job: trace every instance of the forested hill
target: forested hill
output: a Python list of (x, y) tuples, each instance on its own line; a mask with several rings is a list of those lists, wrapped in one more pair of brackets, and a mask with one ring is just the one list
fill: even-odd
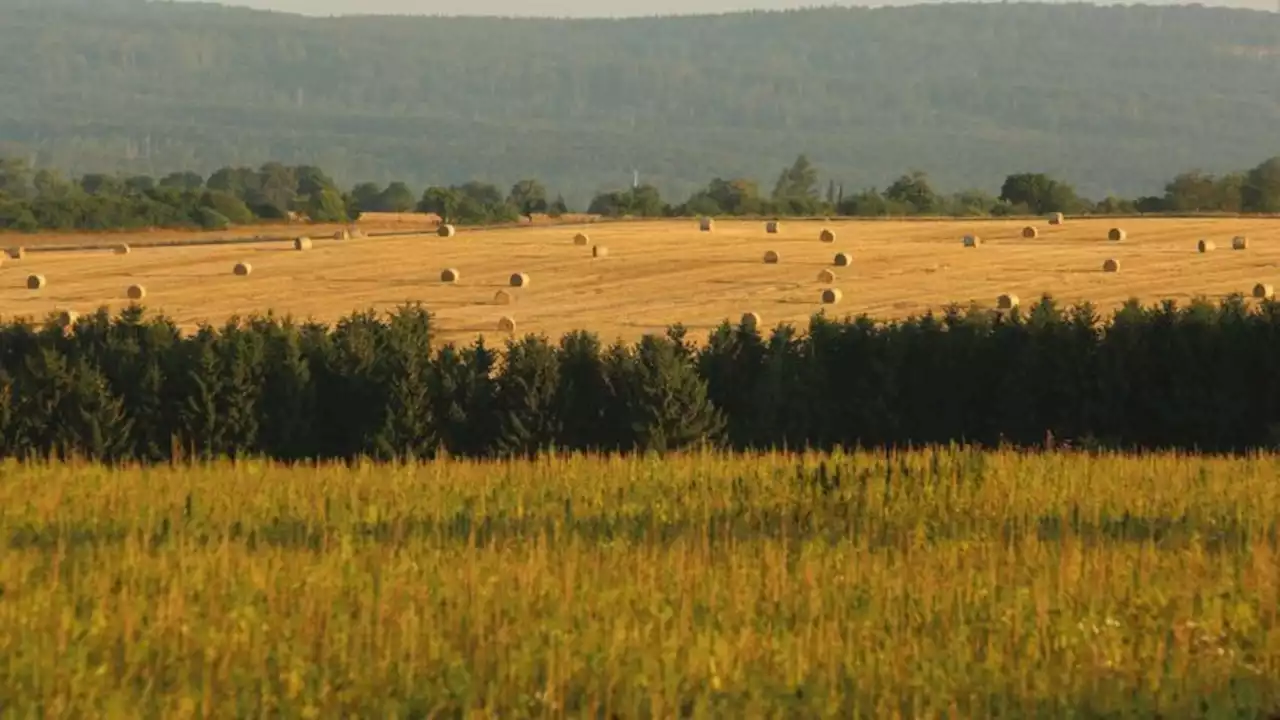
[(1049, 172), (1089, 195), (1157, 193), (1168, 178), (1190, 167), (1213, 171), (1246, 167), (1280, 149), (1280, 15), (1246, 10), (1022, 4), (948, 5), (623, 20), (560, 20), (359, 18), (319, 19), (198, 4), (145, 3), (140, 0), (0, 0), (0, 155), (26, 157), (67, 172), (114, 171), (152, 174), (276, 160), (325, 166), (342, 182), (401, 179), (420, 185), (480, 178), (500, 184), (535, 176), (582, 204), (592, 191), (629, 185), (633, 166), (666, 193), (682, 197), (714, 175), (759, 177), (766, 184), (801, 151), (813, 158), (823, 174), (854, 188), (886, 184), (909, 168), (925, 169), (939, 187), (996, 189), (1005, 174), (1026, 170)]

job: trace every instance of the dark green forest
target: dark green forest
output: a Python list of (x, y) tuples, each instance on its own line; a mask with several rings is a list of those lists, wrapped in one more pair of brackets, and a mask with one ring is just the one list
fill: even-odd
[(1062, 309), (1047, 297), (1027, 310), (1001, 314), (970, 307), (887, 324), (864, 317), (835, 320), (817, 315), (804, 335), (786, 324), (766, 333), (746, 320), (735, 328), (726, 322), (699, 348), (679, 326), (631, 345), (604, 345), (591, 332), (572, 332), (556, 343), (538, 335), (509, 340), (501, 350), (484, 344), (432, 346), (432, 317), (422, 306), (405, 306), (387, 316), (358, 312), (330, 327), (259, 316), (184, 335), (164, 317), (148, 317), (141, 307), (36, 325), (20, 320), (0, 327), (0, 457), (76, 456), (111, 461), (160, 462), (194, 458), (264, 456), (280, 460), (518, 456), (553, 448), (568, 451), (669, 451), (707, 445), (739, 449), (881, 447), (957, 442), (1025, 447), (1156, 448), (1233, 452), (1280, 447), (1280, 304), (1269, 300), (1253, 306), (1240, 298), (1146, 307), (1131, 302), (1104, 322), (1089, 305)]
[(221, 166), (259, 165), (264, 159), (326, 168), (344, 188), (365, 181), (448, 186), (481, 179), (505, 188), (522, 178), (537, 177), (581, 208), (600, 192), (630, 187), (632, 168), (666, 197), (686, 198), (714, 176), (768, 180), (803, 152), (849, 192), (890, 185), (906, 169), (921, 168), (947, 193), (973, 187), (994, 194), (1006, 174), (1045, 171), (1090, 197), (1155, 195), (1175, 173), (1197, 168), (1214, 175), (1250, 166), (1280, 151), (1280, 14), (1188, 7), (1097, 7), (1088, 5), (960, 4), (878, 9), (837, 9), (623, 20), (552, 20), (401, 18), (314, 19), (197, 4), (146, 3), (141, 0), (0, 0), (0, 156), (24, 158), (36, 169), (160, 177), (177, 170), (209, 175)]

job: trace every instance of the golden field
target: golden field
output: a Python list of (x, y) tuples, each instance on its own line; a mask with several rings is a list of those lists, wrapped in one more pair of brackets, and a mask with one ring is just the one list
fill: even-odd
[(251, 462), (142, 470), (66, 465), (0, 464), (0, 715), (7, 717), (189, 718), (194, 717), (742, 717), (1257, 717), (1280, 708), (1280, 484), (1280, 459), (989, 453), (942, 449), (899, 454), (737, 456), (696, 454), (660, 459), (552, 458), (507, 464), (442, 461), (413, 466), (283, 467)]
[[(720, 321), (756, 311), (768, 327), (785, 321), (803, 326), (821, 307), (818, 274), (840, 250), (853, 254), (853, 267), (834, 269), (844, 297), (828, 314), (863, 314), (887, 320), (939, 309), (952, 302), (992, 304), (1000, 293), (1013, 293), (1029, 303), (1048, 291), (1062, 302), (1091, 301), (1106, 311), (1133, 296), (1145, 302), (1250, 292), (1257, 282), (1280, 286), (1280, 219), (1191, 219), (1075, 219), (1057, 228), (1038, 220), (1041, 237), (1027, 241), (1019, 235), (1025, 220), (783, 222), (780, 234), (766, 235), (763, 222), (718, 221), (715, 233), (698, 233), (696, 220), (619, 222), (466, 230), (447, 240), (427, 234), (331, 241), (332, 227), (301, 229), (297, 225), (253, 231), (311, 235), (315, 249), (296, 253), (285, 243), (147, 248), (142, 243), (176, 236), (155, 232), (137, 237), (132, 255), (117, 256), (105, 251), (29, 252), (25, 260), (6, 260), (0, 272), (0, 315), (42, 317), (54, 310), (91, 311), (104, 304), (119, 310), (129, 284), (143, 284), (149, 294), (143, 304), (190, 328), (201, 321), (221, 323), (228, 317), (268, 311), (328, 321), (364, 308), (388, 309), (406, 301), (420, 301), (437, 314), (442, 339), (468, 340), (479, 334), (501, 339), (496, 323), (506, 314), (517, 320), (519, 332), (543, 332), (554, 338), (571, 329), (593, 329), (606, 340), (630, 340), (681, 321), (700, 339)], [(369, 232), (421, 231), (434, 225), (432, 219), (412, 215), (371, 218)], [(514, 272), (527, 272), (532, 280), (509, 307), (494, 302)], [(610, 250), (607, 258), (593, 259), (590, 247), (574, 246), (572, 236), (582, 230)], [(1, 242), (39, 247), (69, 238), (7, 236)], [(44, 274), (49, 286), (33, 293), (24, 286), (28, 273)], [(443, 268), (458, 268), (462, 281), (447, 286), (438, 279)], [(1129, 232), (1124, 242), (1109, 243), (1106, 231), (1115, 224)], [(962, 247), (962, 235), (979, 234), (984, 244), (976, 250)], [(243, 260), (254, 267), (250, 277), (233, 277), (232, 267)], [(837, 232), (837, 242), (825, 245), (816, 239), (823, 226)], [(1217, 251), (1201, 255), (1195, 246), (1201, 237), (1215, 241)], [(1121, 272), (1107, 275), (1100, 268), (1108, 257), (1121, 261)], [(1232, 251), (1231, 238), (1249, 236), (1249, 250)], [(765, 265), (762, 258), (769, 249), (781, 254), (779, 265)], [(104, 242), (129, 241), (132, 236), (102, 236)]]

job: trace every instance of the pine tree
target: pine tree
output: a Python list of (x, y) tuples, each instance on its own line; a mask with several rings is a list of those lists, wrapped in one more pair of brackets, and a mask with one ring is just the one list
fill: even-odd
[(707, 382), (708, 396), (715, 405), (723, 411), (726, 418), (726, 434), (728, 442), (737, 449), (745, 449), (762, 441), (760, 422), (764, 420), (757, 413), (757, 387), (764, 360), (764, 348), (757, 327), (743, 324), (736, 328), (724, 323), (712, 333), (707, 344), (697, 356), (699, 374)]
[(760, 449), (778, 449), (782, 447), (801, 449), (808, 445), (812, 424), (809, 414), (812, 391), (800, 340), (794, 327), (781, 326), (771, 335), (753, 386), (749, 446)]
[(264, 338), (258, 333), (243, 327), (238, 318), (232, 318), (224, 327), (216, 341), (216, 351), (223, 376), (217, 400), (222, 436), (220, 454), (236, 457), (254, 454), (259, 450), (258, 439), (260, 424), (259, 407), (263, 384), (264, 364)]
[(10, 425), (14, 431), (12, 446), (16, 454), (60, 457), (78, 455), (94, 459), (117, 459), (126, 451), (129, 426), (118, 398), (111, 395), (102, 377), (82, 359), (70, 364), (64, 354), (51, 347), (35, 347), (24, 361), (22, 371), (9, 388), (11, 395), (16, 401), (12, 411)]
[(498, 422), (496, 448), (500, 454), (531, 456), (551, 446), (563, 434), (563, 426), (557, 413), (557, 392), (560, 382), (559, 358), (554, 348), (542, 336), (529, 336), (518, 342), (508, 342), (503, 370), (495, 380), (494, 411)]
[(260, 445), (264, 453), (272, 457), (287, 460), (297, 460), (316, 456), (320, 449), (315, 446), (313, 436), (316, 401), (309, 363), (304, 353), (302, 336), (298, 328), (288, 321), (281, 323), (263, 320), (255, 323), (255, 331), (265, 337)]
[(180, 348), (180, 358), (175, 369), (180, 373), (176, 387), (178, 394), (174, 399), (179, 402), (174, 437), (184, 450), (199, 458), (212, 459), (223, 452), (223, 437), (219, 401), (224, 391), (221, 366), (216, 348), (217, 338), (213, 328), (204, 325), (193, 337), (185, 340)]
[(668, 452), (707, 442), (718, 442), (724, 426), (723, 416), (708, 399), (706, 382), (698, 375), (695, 365), (678, 343), (669, 338), (645, 336), (633, 352), (612, 353), (610, 370), (615, 391), (620, 392), (628, 410), (634, 448), (643, 451)]
[(604, 362), (601, 356), (601, 345), (596, 335), (585, 331), (574, 331), (563, 336), (559, 345), (559, 375), (555, 398), (555, 414), (559, 419), (561, 430), (556, 444), (566, 449), (580, 451), (616, 449), (617, 441), (611, 435), (607, 418), (618, 413), (612, 409), (613, 397), (609, 385)]
[(132, 423), (125, 410), (122, 399), (112, 394), (107, 381), (101, 374), (82, 360), (72, 366), (72, 383), (58, 420), (66, 424), (67, 445), (77, 454), (91, 460), (117, 461), (131, 456), (130, 432)]
[(305, 333), (312, 338), (308, 356), (315, 379), (317, 404), (316, 426), (320, 431), (316, 444), (325, 450), (325, 455), (348, 458), (375, 452), (380, 443), (379, 434), (383, 430), (388, 405), (386, 367), (380, 356), (388, 346), (389, 327), (374, 312), (360, 312), (343, 319), (327, 334), (321, 326), (314, 326)]
[(176, 419), (171, 400), (172, 389), (166, 379), (172, 376), (167, 367), (174, 361), (174, 349), (180, 341), (179, 331), (171, 321), (162, 317), (145, 320), (139, 307), (131, 306), (112, 319), (105, 308), (92, 315), (81, 318), (77, 324), (70, 352), (72, 358), (83, 358), (101, 372), (114, 396), (120, 398), (131, 428), (129, 456), (143, 462), (165, 459), (171, 450), (171, 442)]
[(493, 409), (493, 385), (492, 374), (495, 357), (480, 339), (473, 347), (459, 351), (454, 345), (447, 345), (436, 355), (431, 376), (430, 399), (433, 418), (443, 446), (451, 454), (474, 457), (486, 454), (493, 450), (496, 425)]
[(379, 354), (383, 367), (379, 374), (386, 384), (386, 412), (381, 429), (375, 441), (374, 454), (386, 458), (430, 458), (438, 452), (440, 441), (433, 419), (430, 392), (432, 367), (431, 360), (431, 316), (421, 305), (408, 305), (397, 309), (390, 317), (387, 347)]

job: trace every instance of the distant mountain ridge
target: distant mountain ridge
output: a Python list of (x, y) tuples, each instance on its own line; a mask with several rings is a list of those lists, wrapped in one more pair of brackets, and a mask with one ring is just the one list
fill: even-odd
[(672, 197), (685, 194), (714, 176), (750, 176), (768, 184), (799, 151), (809, 153), (824, 175), (852, 188), (886, 184), (911, 167), (926, 170), (941, 188), (996, 187), (1007, 173), (1036, 169), (1062, 177), (1089, 195), (1154, 193), (1174, 173), (1195, 167), (1214, 172), (1250, 166), (1280, 151), (1280, 15), (1239, 9), (954, 4), (886, 9), (827, 9), (703, 17), (573, 21), (362, 17), (321, 19), (204, 5), (117, 0), (0, 0), (5, 19), (0, 28), (0, 155), (19, 155), (70, 172), (208, 170), (229, 163), (257, 165), (267, 160), (321, 165), (343, 181), (403, 179), (415, 184), (482, 179), (502, 184), (533, 175), (580, 204), (594, 191), (629, 185), (633, 168)]

